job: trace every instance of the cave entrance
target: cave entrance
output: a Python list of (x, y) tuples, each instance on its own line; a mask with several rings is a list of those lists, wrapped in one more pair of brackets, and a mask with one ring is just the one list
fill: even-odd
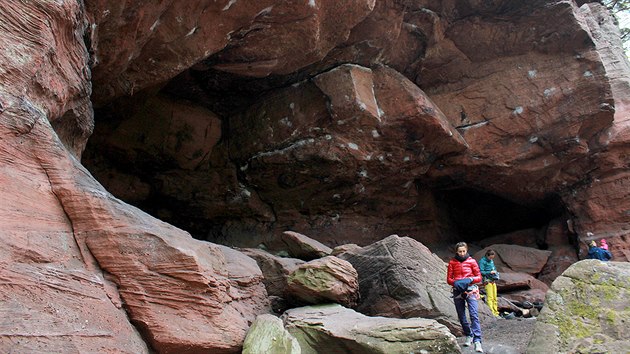
[(564, 207), (559, 197), (555, 195), (525, 205), (517, 203), (496, 195), (468, 188), (457, 189), (443, 190), (436, 192), (436, 198), (446, 213), (452, 227), (460, 239), (469, 242), (475, 242), (490, 237), (525, 229), (539, 229), (546, 226), (552, 220), (564, 214)]

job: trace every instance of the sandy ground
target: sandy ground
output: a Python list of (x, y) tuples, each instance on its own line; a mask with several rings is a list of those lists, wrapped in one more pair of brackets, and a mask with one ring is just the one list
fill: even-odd
[[(486, 354), (524, 354), (532, 334), (536, 320), (535, 318), (517, 318), (509, 320), (499, 319), (486, 323), (482, 323), (482, 346)], [(475, 353), (473, 346), (469, 347), (463, 347), (465, 337), (461, 337), (457, 339), (462, 349), (462, 353)]]

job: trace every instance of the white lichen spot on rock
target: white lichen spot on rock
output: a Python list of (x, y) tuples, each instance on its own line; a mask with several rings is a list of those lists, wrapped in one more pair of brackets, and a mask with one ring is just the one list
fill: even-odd
[(281, 123), (286, 126), (288, 127), (292, 127), (293, 124), (292, 123), (289, 119), (288, 117), (285, 117), (281, 119), (280, 122)]
[(156, 27), (160, 24), (160, 20), (158, 18), (152, 25), (150, 28), (150, 31), (154, 31)]
[(557, 89), (553, 87), (551, 88), (545, 89), (543, 93), (545, 98), (548, 98), (554, 94), (556, 90)]
[(325, 140), (332, 140), (332, 135), (328, 134), (327, 134), (324, 136)]
[(512, 114), (515, 115), (523, 113), (524, 110), (522, 106), (518, 106), (513, 110)]
[(309, 0), (309, 6), (315, 8), (316, 6), (316, 1), (314, 0)]
[(410, 161), (410, 157), (409, 156), (405, 156), (403, 159), (404, 162), (406, 162)]
[(370, 161), (372, 158), (372, 154), (369, 154), (365, 156), (365, 160)]
[(528, 73), (528, 78), (532, 79), (533, 77), (534, 79), (537, 75), (537, 71), (535, 70), (529, 70)]
[(354, 143), (348, 143), (348, 146), (350, 149), (357, 150), (359, 149), (358, 145)]
[(239, 187), (241, 188), (241, 194), (244, 198), (248, 199), (247, 198), (251, 197), (251, 192), (241, 183), (239, 183)]
[(368, 176), (368, 174), (366, 170), (360, 170), (357, 174), (359, 177), (363, 178), (367, 178)]
[(338, 120), (337, 123), (337, 125), (344, 125), (346, 122), (343, 120)]
[(373, 137), (376, 138), (378, 138), (380, 136), (377, 130), (372, 130), (372, 132), (371, 132)]
[(294, 111), (295, 105), (292, 101), (289, 105), (289, 107), (292, 111), (293, 109)]
[(531, 143), (534, 143), (538, 141), (538, 137), (537, 136), (534, 136), (530, 137), (528, 141)]
[(583, 75), (585, 77), (593, 77), (593, 75), (591, 71), (585, 71)]
[(224, 11), (228, 10), (231, 6), (237, 2), (237, 0), (230, 0), (226, 6), (221, 10)]
[(241, 172), (242, 171), (246, 171), (248, 168), (248, 164), (246, 164), (240, 167)]
[(378, 158), (379, 161), (383, 162), (384, 160), (384, 156), (383, 155), (379, 155)]

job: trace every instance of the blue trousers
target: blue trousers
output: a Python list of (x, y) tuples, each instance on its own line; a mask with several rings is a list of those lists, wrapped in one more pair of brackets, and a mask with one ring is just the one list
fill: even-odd
[[(482, 336), (478, 314), (478, 300), (473, 295), (465, 299), (458, 297), (454, 297), (454, 302), (460, 323), (462, 327), (463, 331), (466, 336), (473, 336), (473, 342), (482, 342)], [(467, 303), (470, 319), (470, 323), (466, 316), (466, 305)]]

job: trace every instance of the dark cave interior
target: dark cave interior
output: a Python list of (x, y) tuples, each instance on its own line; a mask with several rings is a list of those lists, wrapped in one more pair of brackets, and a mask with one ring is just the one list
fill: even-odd
[[(260, 220), (250, 214), (239, 220), (239, 206), (233, 205), (226, 209), (209, 212), (194, 199), (219, 202), (230, 195), (215, 189), (186, 188), (176, 195), (166, 195), (161, 192), (164, 176), (177, 169), (176, 164), (163, 156), (149, 156), (143, 147), (139, 149), (112, 146), (107, 141), (117, 132), (116, 128), (126, 119), (130, 117), (144, 105), (148, 97), (155, 95), (155, 91), (147, 90), (143, 94), (133, 98), (119, 100), (115, 103), (95, 110), (96, 127), (93, 136), (89, 139), (84, 156), (84, 164), (107, 189), (121, 199), (142, 209), (146, 212), (189, 232), (195, 238), (218, 242), (224, 237), (224, 233), (250, 234)], [(470, 188), (452, 188), (433, 190), (441, 212), (447, 216), (453, 232), (459, 239), (471, 242), (524, 229), (542, 229), (553, 219), (564, 213), (565, 209), (557, 195), (525, 204), (514, 202), (500, 196)], [(202, 78), (195, 70), (187, 70), (159, 90), (162, 94), (172, 98), (183, 98), (217, 112), (223, 123), (222, 139), (228, 139), (226, 126), (230, 123), (228, 117), (239, 107), (246, 107), (262, 92), (287, 83), (279, 78), (263, 80), (247, 79), (236, 80), (232, 75), (212, 75), (212, 71)], [(145, 192), (117, 193), (121, 188), (133, 188), (137, 185), (143, 187)], [(131, 179), (128, 187), (111, 181), (121, 176)], [(267, 220), (258, 226), (264, 229), (272, 229), (273, 225)], [(204, 167), (194, 173), (198, 176), (204, 173), (216, 173)], [(206, 195), (210, 189), (215, 195)]]
[(464, 241), (473, 242), (497, 235), (504, 234), (524, 229), (537, 229), (545, 227), (551, 220), (563, 214), (564, 208), (559, 197), (553, 196), (525, 205), (514, 202), (496, 195), (468, 188), (443, 190), (436, 192), (436, 198), (445, 209), (450, 220), (454, 226), (457, 233)]

